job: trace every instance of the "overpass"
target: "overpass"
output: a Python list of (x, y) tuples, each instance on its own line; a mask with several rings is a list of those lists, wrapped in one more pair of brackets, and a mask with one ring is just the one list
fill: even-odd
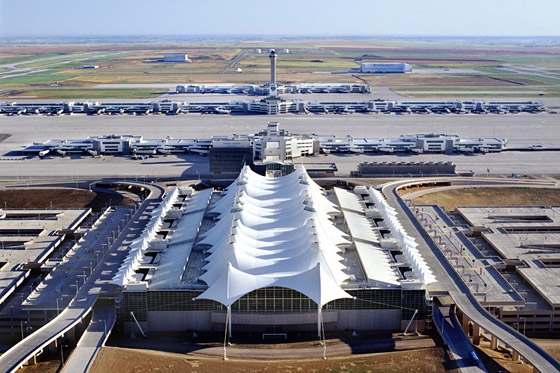
[(450, 353), (461, 372), (486, 372), (487, 370), (480, 360), (478, 364), (474, 365), (470, 354), (473, 350), (473, 346), (469, 338), (463, 329), (453, 310), (453, 307), (437, 306), (433, 310), (433, 316), (434, 324), (438, 330), (448, 348)]
[[(15, 372), (24, 365), (35, 362), (37, 356), (45, 351), (56, 352), (61, 346), (61, 341), (65, 338), (73, 343), (77, 335), (81, 333), (83, 323), (91, 321), (93, 312), (93, 323), (105, 320), (104, 325), (110, 330), (114, 322), (114, 311), (108, 313), (107, 305), (102, 303), (96, 306), (99, 297), (112, 292), (115, 286), (111, 281), (129, 252), (129, 237), (136, 237), (149, 219), (139, 219), (150, 207), (154, 208), (158, 206), (164, 191), (160, 186), (149, 185), (141, 185), (150, 189), (150, 193), (127, 223), (121, 233), (117, 236), (104, 255), (102, 261), (103, 265), (97, 265), (79, 289), (67, 308), (62, 311), (57, 317), (15, 345), (6, 352), (0, 356), (0, 372)], [(81, 358), (85, 360), (93, 360), (98, 348), (88, 349), (79, 349)], [(104, 332), (102, 342), (97, 344), (100, 348), (109, 334)]]
[[(86, 330), (80, 339), (76, 347), (69, 358), (66, 363), (62, 362), (63, 366), (61, 372), (88, 372), (93, 364), (99, 350), (103, 347), (109, 336), (110, 332), (116, 321), (116, 315), (114, 301), (101, 301), (97, 302), (93, 309), (93, 313), (91, 321)], [(61, 350), (61, 355), (64, 353)]]
[(551, 372), (560, 371), (560, 362), (530, 339), (503, 323), (487, 311), (479, 302), (424, 228), (418, 221), (403, 199), (397, 193), (398, 189), (416, 184), (443, 181), (466, 185), (486, 185), (511, 184), (519, 186), (527, 183), (495, 181), (483, 179), (442, 178), (438, 179), (409, 180), (391, 183), (383, 187), (382, 191), (388, 202), (397, 212), (403, 226), (410, 235), (415, 237), (424, 258), (436, 276), (439, 286), (443, 286), (448, 294), (453, 300), (457, 308), (463, 315), (462, 322), (463, 328), (467, 328), (470, 321), (473, 327), (473, 343), (478, 344), (480, 340), (480, 329), (482, 328), (491, 335), (491, 347), (496, 348), (499, 340), (513, 349), (513, 359), (518, 360), (521, 356), (539, 372)]

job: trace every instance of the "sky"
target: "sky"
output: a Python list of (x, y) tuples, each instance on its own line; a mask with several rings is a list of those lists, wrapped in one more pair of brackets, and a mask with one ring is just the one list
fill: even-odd
[(59, 36), (182, 35), (202, 36), (207, 35), (245, 36), (486, 36), (560, 36), (560, 0), (312, 0), (87, 0), (0, 0), (0, 37)]

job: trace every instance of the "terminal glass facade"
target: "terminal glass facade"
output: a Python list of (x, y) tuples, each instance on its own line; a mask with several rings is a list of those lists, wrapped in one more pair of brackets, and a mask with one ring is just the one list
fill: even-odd
[[(202, 292), (190, 290), (172, 290), (168, 291), (123, 292), (122, 305), (122, 319), (126, 322), (133, 321), (129, 311), (133, 311), (139, 323), (147, 321), (149, 312), (164, 311), (218, 311), (225, 310), (226, 306), (214, 301), (201, 299), (195, 300)], [(335, 300), (324, 305), (323, 309), (330, 310), (369, 310), (402, 309), (402, 320), (410, 319), (415, 309), (419, 310), (416, 319), (424, 319), (426, 307), (425, 300), (425, 290), (379, 289), (347, 290), (356, 299), (343, 299)], [(291, 289), (280, 287), (269, 287), (255, 290), (247, 294), (232, 304), (232, 313), (287, 313), (316, 312), (317, 304), (301, 293)]]

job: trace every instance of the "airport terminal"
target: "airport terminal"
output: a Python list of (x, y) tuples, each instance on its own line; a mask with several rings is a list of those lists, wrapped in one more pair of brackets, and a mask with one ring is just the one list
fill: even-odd
[(344, 153), (370, 154), (381, 153), (448, 154), (499, 153), (507, 147), (507, 141), (494, 138), (462, 138), (456, 135), (431, 134), (402, 135), (397, 138), (360, 138), (349, 135), (341, 138), (332, 135), (304, 134), (293, 134), (279, 126), (279, 122), (268, 122), (265, 129), (257, 133), (249, 134), (232, 134), (208, 138), (186, 139), (176, 139), (169, 137), (158, 139), (145, 139), (141, 136), (129, 135), (110, 135), (90, 137), (83, 139), (55, 139), (42, 142), (37, 141), (21, 150), (23, 155), (36, 155), (42, 158), (49, 156), (64, 156), (72, 154), (98, 156), (105, 155), (128, 156), (136, 157), (186, 153), (194, 153), (208, 155), (220, 148), (234, 149), (239, 148), (247, 148), (251, 154), (249, 158), (257, 160), (271, 159), (275, 156), (281, 161), (319, 154)]
[(130, 252), (114, 281), (123, 288), (120, 304), (125, 332), (129, 333), (141, 326), (144, 332), (180, 330), (222, 330), (226, 322), (230, 330), (266, 334), (310, 331), (355, 329), (366, 330), (402, 330), (414, 318), (414, 327), (423, 331), (430, 303), (423, 285), (436, 281), (416, 248), (413, 237), (408, 236), (379, 193), (372, 188), (322, 190), (307, 174), (304, 168), (298, 168), (290, 175), (273, 178), (261, 176), (245, 167), (237, 179), (223, 191), (206, 190), (198, 192), (176, 189), (165, 198), (161, 208), (155, 211), (142, 236), (132, 243)]
[[(19, 344), (0, 357), (0, 363), (15, 367), (33, 361), (45, 351), (56, 353), (84, 338), (99, 349), (111, 332), (132, 336), (171, 331), (191, 336), (204, 332), (226, 332), (230, 339), (243, 332), (255, 339), (285, 339), (304, 332), (324, 340), (326, 333), (337, 331), (422, 332), (437, 329), (446, 341), (454, 340), (441, 329), (458, 327), (473, 351), (467, 333), (475, 344), (485, 337), (495, 346), (501, 343), (511, 349), (514, 361), (522, 358), (541, 368), (557, 365), (524, 335), (528, 333), (558, 333), (559, 323), (555, 286), (557, 214), (553, 207), (465, 208), (445, 212), (436, 206), (414, 205), (410, 199), (398, 197), (398, 190), (419, 187), (459, 187), (467, 185), (518, 185), (526, 181), (459, 178), (452, 162), (368, 162), (359, 164), (355, 177), (396, 177), (396, 173), (409, 178), (377, 187), (357, 180), (311, 178), (319, 174), (334, 176), (335, 163), (327, 162), (322, 171), (297, 162), (304, 155), (340, 153), (482, 154), (502, 152), (508, 143), (496, 138), (465, 138), (441, 134), (423, 134), (389, 138), (294, 135), (280, 128), (278, 122), (269, 122), (261, 133), (190, 140), (168, 138), (147, 140), (140, 136), (112, 135), (73, 140), (54, 140), (31, 145), (24, 151), (44, 157), (77, 153), (97, 157), (123, 154), (136, 158), (184, 152), (207, 154), (213, 174), (223, 177), (222, 182), (208, 185), (177, 181), (163, 186), (155, 183), (120, 180), (95, 180), (79, 186), (88, 191), (108, 190), (133, 202), (126, 206), (107, 205), (99, 211), (72, 209), (23, 210), (0, 206), (3, 254), (0, 318), (2, 335)], [(275, 55), (271, 53), (271, 78), (266, 99), (241, 104), (241, 112), (279, 113), (334, 112), (350, 115), (366, 104), (364, 111), (419, 114), (547, 112), (539, 101), (505, 102), (391, 102), (376, 100), (365, 103), (302, 103), (281, 99), (275, 76)], [(168, 100), (156, 103), (108, 104), (91, 103), (75, 105), (77, 112), (88, 114), (160, 113), (178, 114), (183, 104)], [(47, 106), (35, 103), (2, 105), (3, 114), (60, 114), (73, 112), (74, 104), (64, 103)], [(188, 109), (231, 115), (236, 109), (221, 103), (199, 108), (191, 103)]]
[[(41, 326), (76, 320), (77, 324), (52, 335), (41, 351), (54, 351), (60, 343), (74, 344), (93, 327), (104, 340), (108, 330), (124, 335), (145, 335), (162, 332), (202, 333), (226, 331), (232, 339), (244, 332), (258, 339), (283, 339), (295, 333), (312, 333), (323, 339), (325, 333), (340, 331), (425, 331), (441, 327), (440, 308), (448, 303), (450, 294), (441, 285), (443, 273), (434, 269), (425, 247), (408, 233), (411, 227), (403, 218), (405, 210), (393, 209), (388, 190), (344, 182), (319, 186), (301, 165), (285, 176), (278, 170), (268, 170), (265, 177), (245, 166), (235, 181), (223, 188), (196, 189), (186, 183), (158, 190), (161, 197), (152, 201), (143, 187), (136, 189), (136, 206), (123, 207), (109, 206), (95, 213), (88, 209), (4, 210), (0, 224), (4, 244), (2, 336), (16, 340), (42, 336), (36, 332)], [(557, 233), (555, 207), (458, 208), (456, 212), (405, 202), (437, 247), (451, 270), (483, 307), (520, 334), (556, 333), (559, 327), (555, 284)], [(477, 345), (482, 338), (490, 338), (496, 347), (503, 339), (464, 314), (462, 306), (457, 311), (463, 327)], [(415, 182), (458, 186), (466, 181), (457, 177)], [(71, 305), (85, 296), (92, 304), (82, 309)], [(91, 311), (90, 307), (106, 307), (107, 317)], [(108, 188), (109, 184), (96, 183), (89, 186), (93, 191)], [(414, 190), (414, 181), (406, 180), (399, 183)], [(78, 310), (84, 315), (76, 319), (66, 313)], [(27, 279), (30, 288), (18, 289), (18, 285)], [(103, 274), (105, 280), (97, 285), (96, 277)], [(138, 209), (143, 198), (147, 209)], [(121, 183), (120, 190), (131, 190)]]
[[(79, 102), (75, 101), (51, 103), (47, 102), (9, 103), (4, 102), (0, 104), (0, 114), (11, 115), (27, 115), (42, 114), (46, 115), (77, 114), (99, 115), (104, 114), (127, 114), (138, 115), (155, 114), (176, 115), (182, 113), (249, 114), (275, 115), (293, 113), (309, 114), (314, 113), (323, 113), (352, 114), (357, 112), (366, 113), (429, 114), (459, 114), (474, 113), (478, 114), (495, 113), (499, 114), (524, 112), (531, 113), (547, 112), (546, 108), (541, 101), (494, 101), (472, 100), (463, 101), (455, 100), (448, 101), (406, 102), (379, 99), (362, 101), (321, 101), (283, 98), (281, 94), (334, 93), (361, 93), (368, 94), (372, 91), (368, 85), (351, 83), (343, 84), (314, 84), (282, 85), (277, 80), (277, 53), (272, 49), (269, 54), (270, 62), (270, 81), (260, 86), (251, 85), (237, 86), (229, 84), (177, 85), (176, 93), (216, 93), (266, 96), (257, 100), (240, 100), (225, 102), (181, 102), (168, 99), (151, 102), (103, 102), (91, 101)], [(403, 63), (363, 63), (361, 69), (365, 73), (392, 73), (409, 71), (410, 65)]]

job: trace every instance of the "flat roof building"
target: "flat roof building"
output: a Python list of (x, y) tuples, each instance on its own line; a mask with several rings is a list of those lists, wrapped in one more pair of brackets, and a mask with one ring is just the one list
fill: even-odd
[(390, 73), (404, 73), (412, 71), (412, 65), (405, 63), (387, 63), (376, 62), (372, 63), (361, 63), (360, 73), (375, 73), (379, 74)]
[(250, 140), (239, 140), (231, 141), (225, 140), (223, 141), (213, 141), (213, 145), (209, 150), (209, 162), (210, 172), (212, 172), (215, 177), (226, 175), (232, 175), (237, 176), (244, 165), (253, 166), (253, 146)]
[(174, 53), (176, 54), (165, 54), (164, 57), (163, 61), (166, 62), (189, 62), (188, 55), (189, 54)]
[[(557, 334), (560, 329), (560, 293), (558, 289), (558, 279), (560, 275), (560, 255), (557, 250), (560, 245), (559, 208), (554, 206), (458, 206), (454, 212), (456, 224), (448, 219), (445, 225), (448, 232), (461, 231), (457, 235), (460, 239), (457, 246), (447, 244), (446, 254), (450, 259), (452, 255), (457, 259), (451, 260), (457, 272), (461, 274), (471, 290), (479, 299), (480, 303), (499, 319), (525, 334), (546, 333)], [(423, 209), (425, 219), (431, 211), (427, 206), (417, 205), (417, 210)], [(447, 219), (444, 214), (440, 213), (441, 219)], [(457, 248), (462, 251), (457, 256), (456, 252)], [(424, 220), (432, 224), (433, 220)]]

